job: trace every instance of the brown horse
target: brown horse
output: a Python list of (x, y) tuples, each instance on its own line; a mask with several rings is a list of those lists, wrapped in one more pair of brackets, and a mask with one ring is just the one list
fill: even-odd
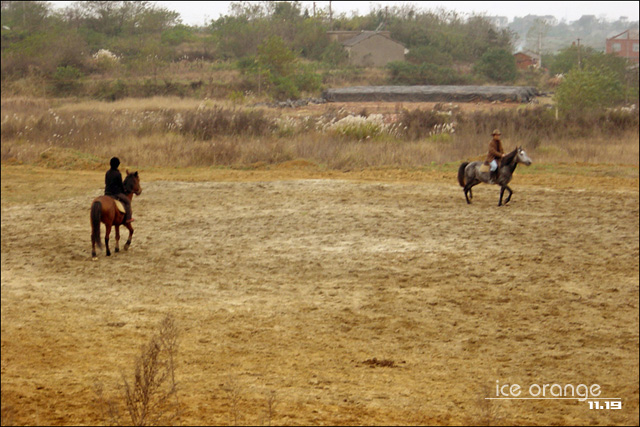
[[(125, 252), (129, 248), (134, 230), (130, 223), (124, 224), (124, 213), (120, 212), (116, 205), (114, 198), (105, 195), (97, 197), (92, 203), (90, 216), (92, 231), (91, 235), (92, 249), (92, 259), (97, 260), (96, 250), (95, 249), (96, 243), (101, 250), (102, 247), (100, 239), (100, 222), (104, 223), (106, 227), (105, 241), (107, 257), (111, 255), (109, 247), (109, 238), (112, 226), (115, 226), (116, 234), (116, 239), (115, 252), (119, 252), (119, 238), (120, 240), (119, 226), (123, 225), (127, 227), (129, 231), (129, 236), (124, 248)], [(138, 172), (131, 173), (127, 170), (127, 175), (123, 182), (126, 195), (131, 202), (133, 194), (140, 195), (142, 191), (138, 174)]]

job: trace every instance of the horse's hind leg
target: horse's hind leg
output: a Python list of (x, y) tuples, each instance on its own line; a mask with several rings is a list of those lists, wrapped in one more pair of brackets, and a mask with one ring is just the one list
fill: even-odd
[(468, 204), (471, 204), (471, 199), (473, 198), (472, 193), (472, 188), (479, 182), (473, 181), (469, 183), (467, 183), (467, 184), (464, 188), (465, 197)]
[(105, 240), (106, 252), (106, 256), (111, 256), (111, 253), (109, 247), (109, 238), (111, 230), (111, 225), (107, 225), (106, 227)]
[(464, 188), (464, 193), (467, 204), (471, 204), (470, 197), (469, 198), (469, 193), (471, 193), (471, 189), (467, 184)]
[(119, 227), (117, 224), (115, 227), (115, 237), (116, 240), (115, 245), (115, 252), (118, 253), (119, 251), (119, 242), (120, 238)]
[(95, 248), (96, 244), (94, 236), (92, 231), (91, 241), (92, 245), (92, 258), (93, 260), (97, 260), (97, 256)]

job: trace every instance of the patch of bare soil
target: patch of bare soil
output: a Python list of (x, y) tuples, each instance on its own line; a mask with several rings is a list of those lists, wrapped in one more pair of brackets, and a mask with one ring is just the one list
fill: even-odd
[[(89, 205), (101, 189), (102, 173), (69, 171), (55, 173), (46, 197), (21, 198), (18, 193), (29, 191), (24, 177), (8, 174), (3, 166), (2, 213), (2, 424), (56, 425), (101, 424), (106, 422), (96, 405), (95, 382), (103, 383), (107, 392), (116, 395), (123, 375), (131, 381), (134, 359), (166, 314), (172, 314), (180, 330), (176, 373), (183, 412), (177, 424), (552, 424), (557, 425), (638, 424), (638, 184), (613, 188), (602, 178), (587, 178), (602, 185), (556, 184), (553, 176), (518, 176), (510, 205), (498, 209), (498, 187), (482, 185), (474, 188), (474, 204), (468, 206), (454, 177), (425, 176), (404, 178), (385, 171), (317, 178), (298, 170), (223, 173), (211, 181), (162, 180), (141, 174), (143, 193), (133, 199), (135, 233), (130, 251), (90, 260)], [(576, 400), (486, 400), (496, 396), (496, 382), (521, 385), (525, 396), (531, 384), (599, 384), (602, 397), (622, 399), (622, 410), (589, 410), (589, 403)], [(59, 173), (92, 189), (72, 192), (59, 186)]]

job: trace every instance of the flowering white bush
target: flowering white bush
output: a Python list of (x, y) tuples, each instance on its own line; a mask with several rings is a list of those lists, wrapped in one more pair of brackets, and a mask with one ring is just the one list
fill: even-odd
[(118, 67), (120, 62), (118, 57), (110, 51), (105, 49), (101, 49), (93, 55), (94, 64), (97, 70), (101, 72), (108, 72)]
[(451, 134), (455, 133), (455, 122), (451, 122), (453, 123), (448, 123), (438, 124), (434, 125), (433, 129), (429, 134), (430, 136), (442, 134)]
[(330, 123), (325, 126), (324, 130), (330, 133), (350, 138), (361, 140), (367, 139), (384, 134), (395, 135), (395, 127), (384, 123), (382, 114), (372, 114), (367, 117), (350, 115), (335, 122)]
[(275, 132), (280, 136), (290, 136), (295, 134), (299, 132), (301, 126), (295, 118), (289, 117), (285, 117), (283, 118), (276, 118), (275, 123)]
[(100, 50), (96, 52), (93, 56), (93, 58), (99, 61), (102, 60), (108, 60), (116, 62), (120, 61), (119, 60), (119, 58), (114, 54), (108, 50), (104, 49), (100, 49)]

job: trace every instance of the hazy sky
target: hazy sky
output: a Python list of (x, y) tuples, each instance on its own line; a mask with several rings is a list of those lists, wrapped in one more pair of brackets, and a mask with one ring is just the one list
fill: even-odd
[[(639, 3), (634, 1), (512, 1), (489, 2), (485, 1), (376, 1), (331, 1), (333, 12), (338, 14), (346, 13), (349, 17), (353, 11), (360, 15), (365, 15), (375, 6), (412, 4), (421, 10), (436, 10), (442, 8), (448, 10), (454, 10), (462, 14), (485, 14), (489, 16), (507, 16), (511, 21), (516, 16), (523, 17), (529, 14), (536, 15), (553, 15), (559, 20), (565, 20), (569, 22), (577, 20), (583, 15), (592, 15), (612, 21), (616, 20), (621, 16), (627, 16), (630, 21), (639, 21)], [(184, 23), (190, 25), (202, 25), (206, 22), (229, 13), (229, 1), (156, 1), (155, 3), (168, 9), (179, 13)], [(329, 1), (315, 1), (316, 9), (328, 9)], [(56, 6), (66, 6), (75, 2), (69, 1), (51, 1)], [(301, 1), (303, 8), (307, 7), (312, 10), (314, 1)]]

